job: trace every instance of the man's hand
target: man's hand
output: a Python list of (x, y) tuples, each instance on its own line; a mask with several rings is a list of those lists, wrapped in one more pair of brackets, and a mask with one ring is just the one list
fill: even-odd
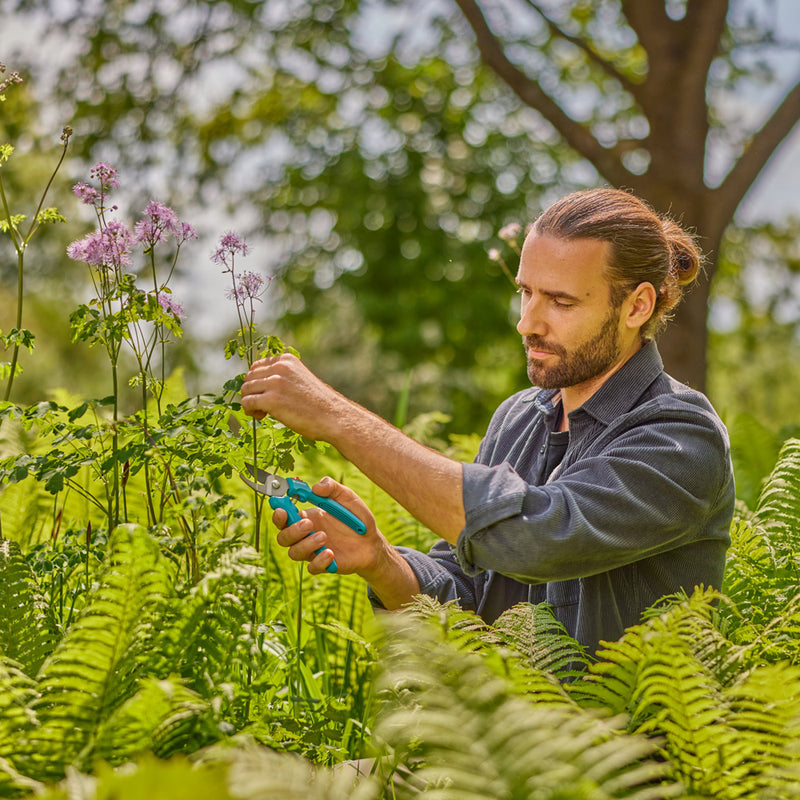
[(285, 354), (255, 362), (247, 374), (241, 389), (243, 411), (258, 420), (268, 414), (296, 432), (309, 438), (329, 443), (426, 526), (450, 543), (455, 543), (465, 523), (462, 495), (462, 475), (460, 463), (417, 443), (392, 425), (356, 403), (349, 400), (318, 378), (295, 356)]
[(246, 414), (260, 419), (269, 414), (296, 432), (316, 440), (331, 441), (335, 434), (337, 410), (342, 404), (347, 402), (345, 398), (318, 378), (295, 355), (283, 354), (254, 362), (247, 374), (241, 389), (242, 407)]
[[(273, 512), (273, 522), (281, 529), (277, 537), (278, 544), (287, 548), (290, 558), (297, 561), (308, 561), (308, 571), (313, 574), (323, 573), (335, 558), (339, 574), (357, 573), (371, 585), (386, 607), (392, 609), (407, 603), (419, 590), (418, 581), (405, 560), (400, 557), (377, 528), (374, 517), (366, 505), (354, 491), (329, 478), (325, 478), (311, 488), (316, 494), (338, 501), (365, 523), (367, 529), (363, 537), (329, 514), (317, 508), (310, 508), (301, 512), (302, 520), (286, 527), (286, 512), (280, 509)], [(317, 556), (314, 552), (321, 548), (325, 548)]]

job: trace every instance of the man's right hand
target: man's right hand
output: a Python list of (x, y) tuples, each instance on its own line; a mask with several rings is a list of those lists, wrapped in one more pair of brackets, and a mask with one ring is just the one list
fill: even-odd
[[(351, 489), (329, 478), (324, 478), (311, 488), (316, 494), (336, 500), (364, 522), (367, 529), (365, 535), (360, 535), (331, 515), (317, 508), (309, 508), (301, 511), (302, 520), (286, 527), (286, 512), (280, 509), (273, 512), (273, 521), (280, 530), (277, 536), (278, 544), (288, 549), (288, 554), (294, 561), (308, 561), (308, 571), (312, 574), (323, 573), (335, 557), (338, 573), (345, 574), (355, 573), (368, 582), (386, 607), (392, 609), (409, 602), (420, 589), (415, 575), (407, 563), (394, 549), (378, 529), (373, 515), (361, 498)], [(325, 548), (318, 555), (314, 553), (321, 548)]]

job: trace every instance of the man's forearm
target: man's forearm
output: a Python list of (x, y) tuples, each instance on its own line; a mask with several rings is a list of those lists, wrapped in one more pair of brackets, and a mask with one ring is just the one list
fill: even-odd
[(246, 412), (257, 418), (270, 414), (292, 429), (311, 438), (329, 442), (422, 523), (450, 543), (455, 543), (465, 521), (462, 497), (462, 473), (461, 464), (416, 442), (386, 421), (340, 394), (311, 373), (296, 357), (286, 354), (258, 361), (251, 367), (242, 386), (242, 405)]
[(352, 462), (367, 476), (397, 501), (424, 525), (450, 543), (455, 543), (465, 523), (462, 493), (462, 469), (461, 464), (415, 441), (384, 420), (343, 397), (341, 411), (329, 440), (343, 456)]

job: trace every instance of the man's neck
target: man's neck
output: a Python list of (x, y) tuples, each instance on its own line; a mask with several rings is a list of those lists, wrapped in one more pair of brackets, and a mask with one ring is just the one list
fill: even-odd
[(619, 359), (606, 371), (582, 383), (570, 387), (562, 388), (560, 391), (563, 410), (559, 430), (564, 431), (568, 430), (570, 413), (584, 404), (594, 395), (611, 376), (615, 373), (637, 352), (642, 348), (642, 341), (638, 336)]

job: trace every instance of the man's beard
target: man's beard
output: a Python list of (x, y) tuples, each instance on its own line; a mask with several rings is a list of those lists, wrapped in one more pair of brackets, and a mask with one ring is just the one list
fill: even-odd
[(559, 389), (577, 385), (604, 373), (617, 362), (621, 354), (618, 326), (619, 320), (618, 309), (612, 309), (599, 331), (594, 337), (578, 346), (574, 351), (570, 352), (563, 347), (534, 336), (523, 337), (523, 342), (527, 352), (528, 348), (545, 351), (555, 354), (559, 358), (553, 366), (545, 366), (543, 361), (529, 358), (527, 364), (527, 373), (532, 384), (543, 389)]

